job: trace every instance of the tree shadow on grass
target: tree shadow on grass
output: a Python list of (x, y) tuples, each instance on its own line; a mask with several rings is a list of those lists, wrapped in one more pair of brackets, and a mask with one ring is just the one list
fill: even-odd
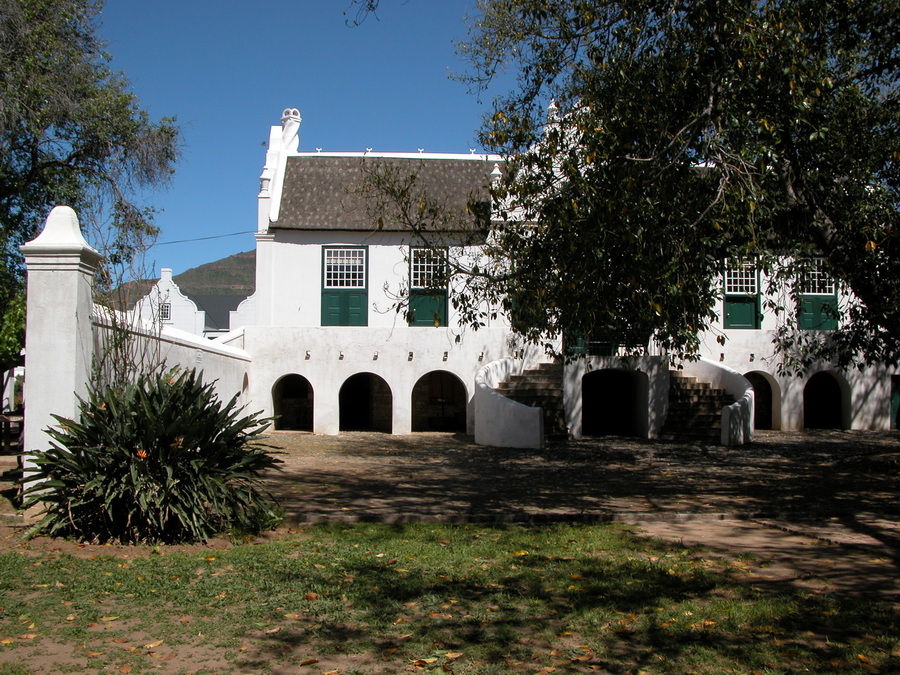
[[(710, 564), (696, 551), (643, 543), (626, 557), (593, 552), (562, 557), (499, 552), (486, 571), (481, 565), (413, 563), (387, 559), (342, 558), (327, 568), (286, 569), (271, 582), (284, 588), (305, 584), (332, 588), (343, 600), (340, 612), (312, 611), (301, 625), (294, 623), (273, 635), (253, 634), (253, 649), (239, 665), (250, 669), (277, 662), (289, 666), (313, 654), (323, 664), (336, 655), (366, 653), (388, 673), (432, 654), (438, 667), (448, 652), (463, 654), (468, 672), (534, 672), (543, 667), (564, 667), (566, 673), (601, 669), (615, 673), (650, 667), (667, 672), (687, 672), (699, 666), (714, 670), (809, 670), (822, 673), (855, 672), (865, 663), (889, 673), (900, 664), (891, 652), (900, 622), (889, 606), (865, 598), (801, 589), (787, 582), (761, 583), (728, 564)], [(364, 545), (373, 550), (373, 540), (390, 550), (391, 539), (422, 538), (422, 529), (384, 528)]]

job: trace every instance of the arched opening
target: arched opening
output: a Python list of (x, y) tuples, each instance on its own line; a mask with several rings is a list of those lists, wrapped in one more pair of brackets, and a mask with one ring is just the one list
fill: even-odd
[(804, 415), (804, 427), (808, 429), (843, 429), (843, 414), (841, 389), (838, 380), (831, 374), (823, 371), (812, 376), (804, 387), (803, 397)]
[(582, 380), (582, 434), (586, 436), (613, 435), (646, 437), (648, 425), (648, 403), (649, 381), (645, 373), (637, 371), (616, 370), (610, 369), (587, 373)]
[(758, 372), (750, 372), (743, 375), (752, 385), (754, 392), (754, 428), (758, 430), (768, 430), (773, 429), (773, 393), (771, 385), (764, 375)]
[(900, 428), (900, 376), (892, 375), (891, 378), (891, 407), (890, 428), (895, 430)]
[(413, 388), (411, 404), (412, 414), (412, 432), (436, 431), (466, 432), (466, 412), (467, 394), (463, 382), (454, 374), (444, 371), (433, 371), (422, 376)]
[(313, 388), (305, 377), (295, 374), (291, 374), (283, 377), (277, 382), (273, 390), (273, 406), (275, 418), (274, 426), (276, 430), (313, 431)]
[(390, 388), (384, 379), (372, 373), (357, 373), (346, 380), (339, 391), (339, 417), (340, 431), (371, 431), (392, 433), (392, 394)]

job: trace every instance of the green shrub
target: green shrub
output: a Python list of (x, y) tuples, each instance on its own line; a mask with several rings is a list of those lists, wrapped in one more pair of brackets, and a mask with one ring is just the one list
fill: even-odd
[(257, 440), (268, 421), (255, 414), (241, 417), (235, 396), (223, 407), (210, 384), (204, 384), (194, 370), (147, 373), (123, 388), (107, 387), (80, 401), (80, 422), (56, 416), (60, 426), (49, 429), (53, 448), (27, 455), (34, 466), (26, 468), (24, 506), (43, 505), (46, 514), (32, 530), (55, 536), (71, 536), (84, 540), (170, 543), (202, 540), (231, 529), (255, 532), (278, 523), (278, 516), (269, 494), (262, 490), (260, 475), (282, 462), (251, 441)]

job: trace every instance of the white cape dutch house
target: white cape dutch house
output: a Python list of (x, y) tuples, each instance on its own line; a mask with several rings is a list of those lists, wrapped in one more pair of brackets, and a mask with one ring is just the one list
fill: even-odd
[[(605, 344), (564, 365), (518, 340), (502, 314), (477, 331), (462, 327), (452, 303), (453, 282), (447, 280), (441, 249), (430, 248), (400, 223), (375, 224), (363, 188), (368, 171), (386, 167), (417, 176), (424, 191), (447, 207), (465, 214), (473, 199), (487, 202), (489, 182), (503, 166), (499, 157), (473, 154), (402, 154), (299, 152), (299, 111), (286, 109), (280, 125), (272, 126), (258, 197), (256, 292), (230, 313), (230, 331), (211, 340), (157, 324), (142, 338), (157, 343), (157, 352), (168, 364), (200, 368), (207, 379), (215, 379), (222, 399), (238, 394), (248, 409), (276, 417), (275, 428), (329, 434), (358, 430), (403, 434), (432, 430), (474, 434), (477, 442), (512, 447), (541, 447), (546, 436), (621, 434), (649, 438), (668, 436), (710, 443), (738, 444), (751, 440), (754, 425), (786, 429), (821, 426), (822, 409), (835, 428), (891, 428), (897, 416), (900, 382), (895, 372), (880, 367), (848, 376), (822, 363), (806, 378), (779, 377), (771, 350), (772, 318), (761, 315), (756, 272), (725, 278), (721, 329), (729, 338), (723, 348), (710, 336), (702, 359), (674, 375), (666, 357), (649, 345), (644, 357), (619, 358), (615, 345)], [(47, 445), (42, 430), (54, 422), (50, 414), (75, 415), (74, 392), (84, 394), (94, 352), (105, 329), (104, 313), (90, 305), (91, 274), (99, 256), (82, 239), (74, 211), (58, 206), (40, 236), (23, 247), (29, 275), (26, 398), (26, 451)], [(472, 227), (441, 234), (441, 246), (477, 248), (475, 213), (471, 213)]]

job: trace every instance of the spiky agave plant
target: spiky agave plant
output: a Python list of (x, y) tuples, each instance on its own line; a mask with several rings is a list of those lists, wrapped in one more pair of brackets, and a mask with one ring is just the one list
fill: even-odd
[(242, 417), (236, 396), (223, 406), (210, 383), (205, 384), (194, 370), (143, 373), (123, 388), (105, 387), (80, 400), (80, 419), (76, 421), (56, 416), (59, 426), (46, 430), (52, 439), (50, 450), (28, 454), (32, 466), (25, 469), (24, 507), (44, 506), (44, 515), (31, 531), (86, 540), (165, 543), (199, 541), (228, 530), (256, 532), (278, 523), (277, 507), (262, 486), (261, 475), (282, 462), (255, 442), (269, 421), (256, 413)]

